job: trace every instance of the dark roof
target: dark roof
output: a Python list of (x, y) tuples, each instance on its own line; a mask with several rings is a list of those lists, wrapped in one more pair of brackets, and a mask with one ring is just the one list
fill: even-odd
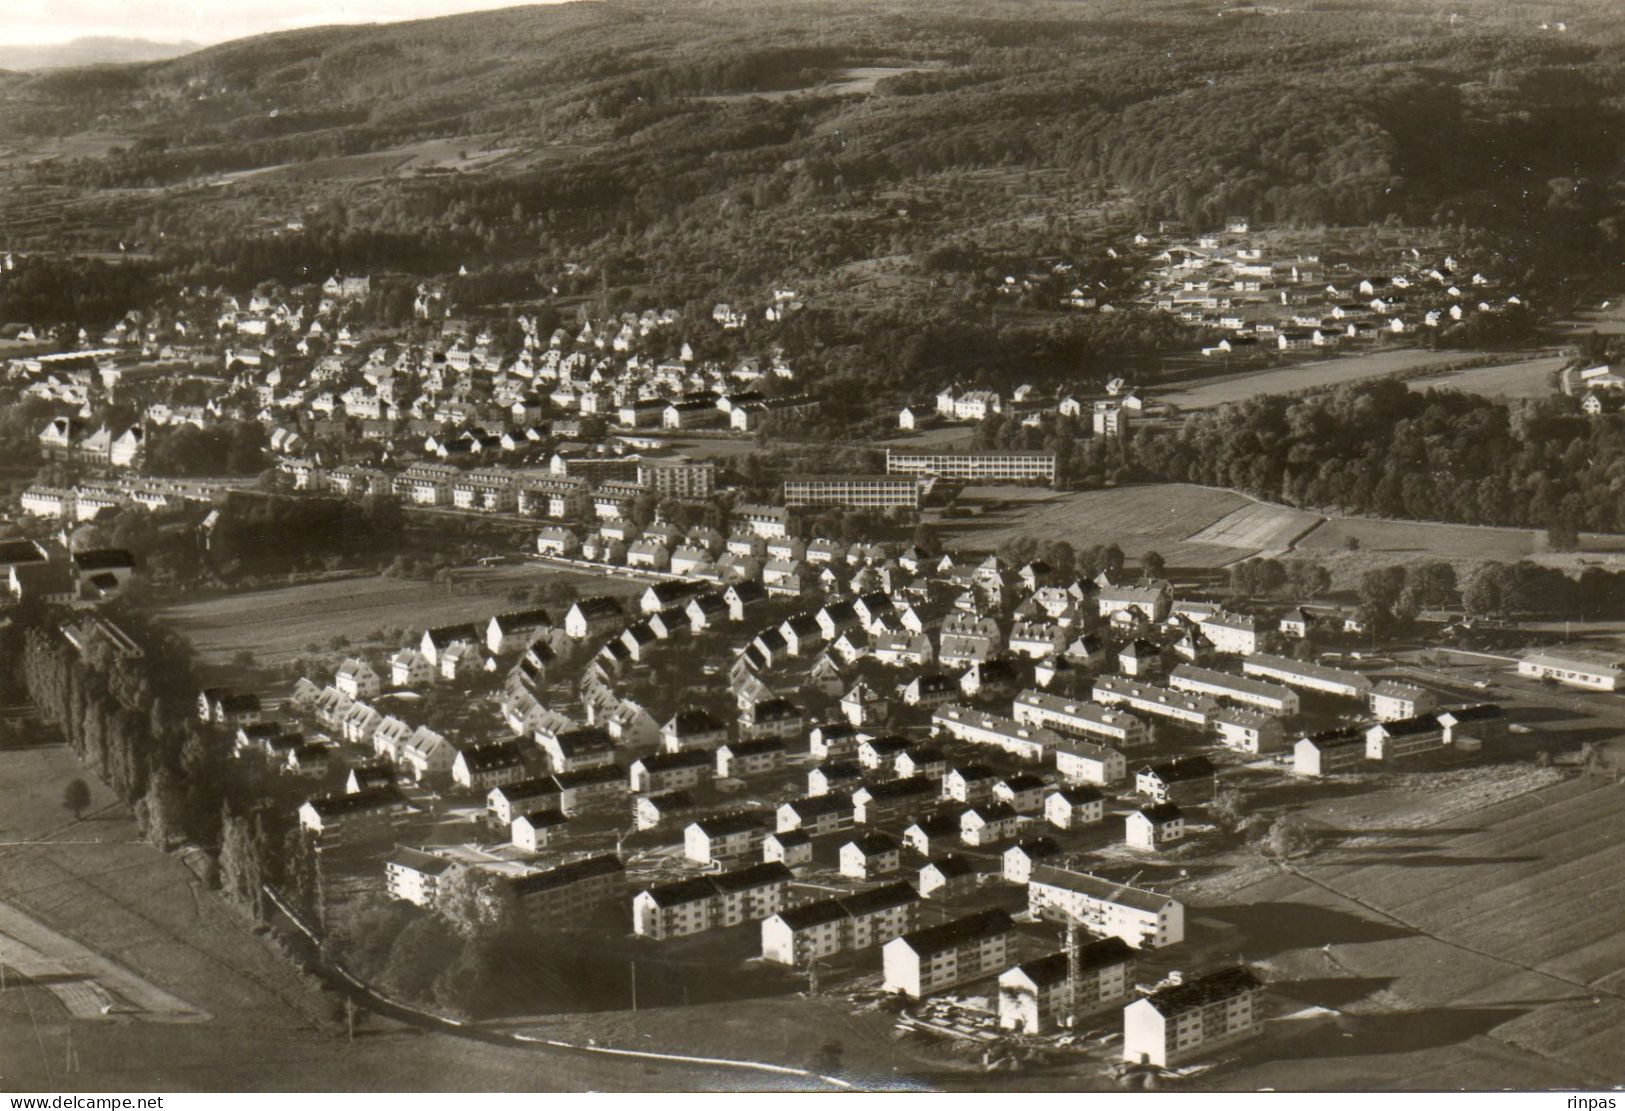
[(1478, 704), (1451, 708), (1439, 712), (1439, 717), (1448, 714), (1456, 722), (1498, 720), (1506, 715), (1500, 705), (1492, 703)]
[(856, 845), (866, 856), (896, 852), (899, 846), (895, 840), (887, 834), (877, 831), (871, 831), (855, 837), (845, 844)]
[(624, 866), (619, 857), (613, 854), (606, 854), (576, 861), (556, 867), (547, 871), (518, 878), (510, 882), (510, 889), (517, 897), (565, 886), (585, 879), (624, 871)]
[(1363, 747), (1366, 741), (1363, 731), (1354, 727), (1344, 727), (1317, 732), (1304, 738), (1320, 749), (1331, 749), (1351, 747), (1358, 745)]
[(658, 906), (669, 906), (702, 901), (713, 897), (717, 892), (710, 876), (696, 876), (648, 888), (642, 894), (649, 895)]
[[(1079, 971), (1084, 971), (1130, 963), (1135, 959), (1134, 950), (1119, 937), (1109, 937), (1089, 942), (1080, 946), (1077, 953)], [(1021, 963), (1017, 967), (1039, 987), (1051, 986), (1065, 982), (1069, 974), (1069, 959), (1064, 951)]]
[(870, 799), (881, 800), (907, 799), (921, 794), (936, 795), (940, 789), (923, 777), (912, 777), (885, 781), (865, 788), (869, 793)]
[(958, 814), (948, 810), (940, 810), (917, 818), (913, 823), (929, 836), (947, 835), (958, 836), (960, 829), (960, 819)]
[(704, 766), (709, 765), (714, 758), (710, 752), (699, 750), (673, 752), (660, 752), (641, 757), (634, 764), (641, 764), (646, 771), (661, 771)]
[(522, 815), (520, 819), (535, 827), (549, 827), (564, 824), (568, 820), (562, 811), (556, 808), (548, 808), (535, 811)]
[(1001, 781), (1012, 790), (1030, 790), (1044, 787), (1046, 783), (1041, 777), (1030, 773), (1019, 773), (1006, 776)]
[(895, 882), (840, 897), (837, 901), (853, 916), (872, 913), (916, 902), (920, 899), (914, 888), (906, 882)]
[(989, 765), (978, 763), (969, 764), (959, 764), (950, 769), (949, 774), (957, 774), (964, 780), (997, 779), (997, 774)]
[(605, 729), (583, 726), (572, 728), (556, 735), (555, 740), (560, 750), (567, 756), (577, 755), (608, 750), (616, 747)]
[(724, 725), (705, 709), (699, 708), (686, 708), (676, 712), (669, 723), (678, 734), (689, 733), (713, 732), (724, 729)]
[(15, 564), (42, 562), (46, 557), (40, 548), (35, 542), (27, 540), (0, 541), (0, 563)]
[(718, 892), (723, 894), (740, 892), (777, 883), (787, 883), (793, 877), (790, 871), (782, 862), (764, 862), (708, 877)]
[(1184, 983), (1160, 989), (1145, 998), (1164, 1016), (1171, 1016), (1229, 998), (1242, 992), (1262, 987), (1261, 983), (1247, 967), (1235, 966), (1217, 971)]
[(1412, 717), (1378, 724), (1389, 736), (1404, 736), (1422, 734), (1439, 730), (1440, 726), (1436, 716), (1431, 714)]
[(1061, 852), (1061, 848), (1053, 839), (1046, 837), (1031, 837), (1019, 841), (1013, 848), (1021, 850), (1030, 858), (1048, 857), (1057, 855)]
[(552, 776), (530, 778), (492, 788), (493, 793), (500, 792), (503, 798), (511, 803), (519, 800), (543, 797), (558, 792)]
[(1163, 803), (1139, 808), (1138, 812), (1156, 824), (1161, 824), (1183, 819), (1182, 811), (1175, 805), (1170, 803)]
[(697, 819), (693, 824), (697, 826), (708, 836), (716, 836), (762, 830), (767, 820), (765, 815), (752, 812), (736, 812)]
[(124, 549), (114, 548), (104, 548), (82, 551), (74, 554), (73, 560), (81, 571), (93, 571), (136, 566), (136, 560), (133, 554)]
[(804, 819), (831, 813), (851, 814), (853, 806), (851, 797), (841, 793), (832, 793), (818, 796), (808, 796), (792, 800), (784, 804), (793, 808), (798, 815)]
[(547, 610), (539, 608), (516, 611), (496, 615), (493, 619), (501, 626), (510, 629), (540, 628), (552, 624), (552, 619)]
[(1059, 794), (1069, 805), (1076, 806), (1104, 799), (1104, 795), (1096, 789), (1086, 786), (1065, 786), (1057, 789), (1055, 793)]
[(403, 804), (406, 800), (392, 784), (366, 788), (357, 792), (345, 794), (327, 795), (309, 800), (309, 804), (324, 818), (338, 816), (352, 812), (372, 810), (376, 808)]
[(934, 867), (946, 878), (951, 878), (977, 874), (977, 869), (974, 863), (967, 858), (954, 854), (950, 854), (928, 861), (926, 867)]
[(1013, 932), (1015, 927), (1008, 913), (1002, 910), (989, 909), (936, 926), (915, 931), (902, 935), (900, 940), (922, 956), (944, 951), (986, 938)]
[(659, 810), (679, 810), (691, 808), (695, 805), (693, 799), (686, 790), (674, 790), (667, 792), (647, 796), (643, 799)]
[(464, 764), (471, 773), (512, 767), (523, 763), (523, 754), (519, 742), (515, 740), (505, 740), (463, 749), (461, 754)]
[(804, 830), (798, 830), (781, 831), (770, 834), (770, 838), (774, 839), (782, 846), (789, 846), (807, 844), (811, 844), (811, 835)]
[(843, 919), (849, 915), (840, 899), (830, 898), (788, 908), (779, 912), (780, 919), (793, 929), (803, 929)]
[(578, 609), (586, 619), (619, 617), (623, 612), (620, 604), (616, 598), (608, 596), (597, 596), (577, 600), (572, 607)]
[(627, 770), (613, 764), (598, 767), (559, 773), (552, 777), (556, 786), (560, 789), (623, 781)]
[(1210, 777), (1215, 774), (1215, 768), (1205, 756), (1194, 755), (1180, 758), (1153, 766), (1148, 769), (1166, 784)]
[(720, 747), (726, 748), (729, 753), (736, 757), (766, 754), (770, 752), (782, 752), (785, 746), (782, 739), (774, 738), (763, 738), (756, 740), (746, 740), (729, 742)]

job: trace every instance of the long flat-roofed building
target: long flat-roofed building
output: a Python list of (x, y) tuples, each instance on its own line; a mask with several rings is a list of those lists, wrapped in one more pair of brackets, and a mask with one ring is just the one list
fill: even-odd
[(1518, 664), (1518, 674), (1527, 677), (1553, 680), (1568, 685), (1589, 689), (1611, 691), (1618, 690), (1625, 681), (1625, 661), (1620, 655), (1583, 649), (1562, 648), (1532, 650), (1524, 654)]
[(891, 474), (930, 474), (951, 479), (1003, 482), (1040, 480), (1054, 482), (1057, 460), (1053, 453), (1013, 451), (955, 452), (936, 452), (887, 448), (887, 471)]
[(912, 475), (804, 475), (787, 478), (784, 482), (784, 505), (791, 508), (821, 505), (837, 505), (861, 508), (919, 508), (920, 484)]

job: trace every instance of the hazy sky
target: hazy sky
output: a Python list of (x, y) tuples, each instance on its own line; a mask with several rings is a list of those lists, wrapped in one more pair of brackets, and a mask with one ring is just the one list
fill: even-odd
[(57, 43), (85, 36), (122, 36), (164, 41), (211, 43), (247, 35), (328, 24), (403, 20), (514, 6), (525, 0), (268, 0), (21, 0), (0, 0), (0, 45), (35, 45)]

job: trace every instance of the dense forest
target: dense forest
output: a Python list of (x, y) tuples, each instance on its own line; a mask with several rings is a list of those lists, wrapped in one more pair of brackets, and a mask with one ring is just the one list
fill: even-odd
[(1574, 531), (1625, 532), (1625, 417), (1578, 415), (1570, 398), (1501, 402), (1453, 391), (1415, 391), (1388, 379), (1298, 399), (1263, 397), (1190, 416), (1176, 431), (1142, 429), (1133, 437), (1131, 466), (1146, 477), (1230, 487), (1292, 505), (1379, 516)]

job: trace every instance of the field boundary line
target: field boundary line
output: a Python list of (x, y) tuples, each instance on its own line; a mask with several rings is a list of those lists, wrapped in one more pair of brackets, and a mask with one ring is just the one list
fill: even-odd
[(1619, 1000), (1625, 1000), (1625, 993), (1581, 981), (1441, 936), (1399, 915), (1342, 890), (1329, 881), (1323, 880), (1283, 860), (1280, 865), (1293, 875), (1325, 891), (1414, 932), (1451, 948), (1565, 984), (1591, 994), (1604, 994)]

